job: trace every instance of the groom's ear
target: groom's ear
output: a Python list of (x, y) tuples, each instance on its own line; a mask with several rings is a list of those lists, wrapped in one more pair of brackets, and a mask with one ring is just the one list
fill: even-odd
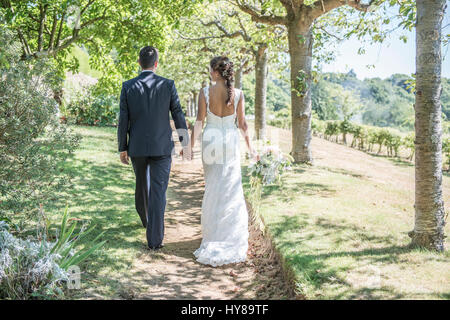
[(156, 69), (158, 65), (158, 63), (160, 62), (156, 61), (154, 67)]

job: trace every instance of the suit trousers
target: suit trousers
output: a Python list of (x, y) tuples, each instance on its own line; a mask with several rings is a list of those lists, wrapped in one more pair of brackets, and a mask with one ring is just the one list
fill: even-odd
[(166, 203), (166, 192), (168, 184), (171, 166), (171, 155), (165, 156), (131, 157), (132, 163), (136, 178), (135, 201), (135, 206), (143, 225), (146, 229), (146, 234), (149, 248), (158, 246), (162, 243), (164, 235), (164, 215)]

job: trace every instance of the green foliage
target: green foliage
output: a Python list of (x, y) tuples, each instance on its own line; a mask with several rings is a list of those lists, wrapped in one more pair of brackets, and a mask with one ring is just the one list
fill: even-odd
[(25, 58), (30, 59), (50, 58), (55, 62), (60, 76), (64, 75), (66, 71), (76, 72), (80, 67), (79, 56), (71, 54), (72, 46), (76, 45), (85, 49), (90, 54), (89, 64), (92, 69), (100, 70), (102, 75), (101, 81), (105, 90), (117, 90), (123, 78), (129, 78), (137, 73), (139, 67), (136, 62), (139, 49), (144, 46), (150, 44), (159, 48), (163, 52), (167, 47), (168, 37), (172, 28), (178, 25), (180, 16), (191, 14), (193, 9), (199, 1), (172, 0), (169, 5), (163, 0), (132, 1), (124, 0), (100, 0), (92, 1), (64, 0), (46, 1), (25, 0), (21, 1), (0, 1), (0, 13), (4, 13), (8, 26), (15, 31), (16, 40), (20, 38)]
[[(276, 119), (278, 117), (277, 112), (283, 109), (289, 110), (291, 102), (288, 83), (281, 80), (277, 78), (270, 73), (268, 77), (267, 86), (266, 107), (269, 114), (273, 114)], [(245, 97), (246, 114), (254, 114), (254, 102), (255, 79), (254, 72), (244, 77), (243, 82), (243, 90)]]
[(102, 72), (91, 67), (89, 61), (89, 55), (87, 51), (88, 50), (86, 50), (75, 45), (76, 46), (72, 46), (69, 56), (71, 56), (78, 60), (79, 66), (78, 71), (86, 75), (96, 78), (98, 78), (102, 77)]
[(411, 161), (413, 158), (415, 151), (415, 136), (414, 132), (411, 132), (411, 133), (404, 137), (402, 143), (404, 147), (410, 151), (410, 156), (407, 158)]
[(94, 229), (94, 226), (87, 228), (83, 226), (76, 233), (77, 221), (69, 225), (68, 220), (68, 210), (66, 206), (59, 229), (58, 240), (53, 242), (49, 240), (48, 231), (48, 222), (44, 220), (43, 229), (36, 239), (23, 240), (10, 233), (8, 225), (0, 220), (0, 299), (61, 298), (64, 294), (63, 286), (69, 279), (68, 267), (78, 266), (83, 262), (93, 253), (104, 245), (106, 241), (97, 242), (104, 233), (100, 234), (86, 245), (88, 249), (78, 251), (76, 244)]
[(336, 142), (338, 142), (339, 127), (339, 123), (338, 121), (330, 120), (325, 122), (327, 123), (326, 124), (324, 128), (324, 134), (327, 139), (331, 138), (332, 136), (336, 136)]
[(313, 111), (311, 122), (311, 126), (312, 134), (318, 136), (322, 136), (322, 134), (324, 134), (326, 125), (325, 121), (319, 120), (317, 114), (314, 112)]
[[(415, 152), (415, 136), (413, 131), (406, 135), (402, 134), (397, 130), (389, 128), (381, 128), (362, 125), (345, 120), (331, 120), (325, 121), (318, 119), (317, 115), (313, 113), (311, 126), (313, 135), (339, 143), (339, 135), (342, 135), (344, 144), (347, 141), (345, 135), (350, 134), (352, 138), (350, 147), (359, 149), (368, 152), (375, 152), (380, 155), (383, 147), (386, 149), (387, 156), (401, 158), (400, 151), (402, 149), (409, 153), (405, 158), (410, 161), (412, 160)], [(450, 170), (450, 136), (444, 135), (442, 139), (443, 170)], [(376, 145), (379, 149), (374, 149)]]
[[(450, 79), (446, 78), (442, 78), (442, 91), (441, 96), (442, 108), (442, 112), (445, 116), (445, 120), (450, 121)], [(447, 133), (450, 133), (448, 130)]]
[[(378, 78), (366, 79), (364, 81), (358, 80), (352, 71), (346, 74), (332, 73), (324, 73), (318, 81), (312, 88), (312, 108), (318, 115), (319, 119), (323, 120), (352, 119), (358, 118), (365, 124), (369, 125), (387, 127), (395, 127), (404, 130), (412, 130), (414, 127), (414, 112), (413, 108), (414, 98), (414, 94), (408, 84), (410, 77), (405, 75), (395, 74), (388, 78), (383, 80)], [(450, 98), (443, 94), (442, 97), (444, 114), (445, 112), (445, 105)], [(443, 80), (443, 93), (447, 88), (447, 84)], [(450, 82), (448, 86), (450, 89)]]
[(291, 120), (292, 122), (290, 108), (285, 108), (278, 111), (273, 112), (272, 117), (273, 115), (273, 119), (268, 120), (267, 123), (270, 125), (275, 126), (281, 128), (287, 129), (291, 128)]
[(296, 78), (297, 78), (297, 86), (292, 85), (292, 90), (298, 97), (302, 97), (305, 95), (309, 88), (308, 80), (308, 76), (305, 71), (301, 70), (299, 70), (299, 71)]
[(450, 137), (444, 137), (442, 141), (442, 151), (444, 155), (444, 160), (443, 162), (447, 167), (446, 171), (450, 171)]
[(339, 119), (339, 116), (333, 96), (333, 92), (337, 92), (338, 90), (343, 88), (339, 85), (325, 80), (320, 80), (315, 84), (313, 84), (312, 89), (312, 109), (317, 113), (318, 119), (323, 120), (335, 120)]
[[(16, 223), (16, 219), (35, 216), (40, 204), (44, 205), (55, 197), (55, 190), (68, 187), (70, 175), (63, 169), (63, 163), (71, 156), (79, 141), (79, 137), (75, 135), (64, 125), (60, 124), (57, 115), (57, 105), (53, 97), (53, 91), (60, 83), (50, 62), (42, 59), (32, 65), (19, 59), (19, 52), (13, 51), (8, 53), (4, 52), (4, 56), (10, 63), (1, 67), (2, 80), (0, 84), (0, 160), (2, 167), (0, 174), (0, 212)], [(0, 42), (10, 37), (11, 33), (7, 28), (0, 26)]]
[(86, 250), (74, 252), (75, 245), (93, 230), (96, 226), (92, 226), (88, 228), (82, 227), (78, 233), (74, 233), (77, 226), (77, 220), (69, 227), (68, 222), (68, 209), (67, 205), (62, 218), (59, 233), (59, 237), (55, 244), (52, 246), (51, 253), (57, 253), (60, 257), (59, 264), (65, 271), (71, 266), (78, 265), (84, 261), (93, 253), (104, 245), (106, 241), (97, 242), (105, 232), (101, 233), (91, 241), (88, 249)]
[(346, 145), (347, 142), (346, 137), (347, 133), (351, 132), (354, 130), (353, 125), (349, 120), (345, 119), (339, 123), (339, 128), (340, 134), (341, 132), (343, 136), (343, 140)]
[(387, 148), (388, 152), (388, 156), (393, 156), (397, 157), (399, 149), (402, 144), (402, 138), (400, 135), (390, 132), (385, 138), (384, 142)]
[(97, 93), (95, 87), (86, 87), (73, 93), (71, 98), (65, 107), (65, 117), (68, 122), (71, 123), (87, 125), (113, 125), (117, 124), (119, 109), (118, 98), (115, 96), (109, 95), (102, 93)]
[(59, 256), (51, 253), (51, 243), (44, 240), (40, 241), (23, 240), (14, 236), (6, 230), (0, 230), (0, 299), (28, 299), (34, 297), (60, 297), (64, 294), (61, 288), (63, 283), (69, 279), (68, 273), (59, 266), (58, 262)]

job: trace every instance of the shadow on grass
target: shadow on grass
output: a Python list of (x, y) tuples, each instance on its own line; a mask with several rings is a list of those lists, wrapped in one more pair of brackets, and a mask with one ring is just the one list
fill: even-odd
[(415, 163), (404, 158), (392, 157), (386, 155), (374, 153), (371, 153), (367, 152), (367, 154), (375, 158), (381, 159), (385, 159), (390, 161), (391, 162), (396, 166), (401, 167), (413, 167)]
[(334, 168), (322, 166), (318, 167), (322, 170), (325, 170), (333, 173), (345, 175), (350, 176), (356, 178), (363, 179), (367, 178), (367, 176), (357, 173), (345, 169), (339, 168)]
[[(304, 213), (298, 213), (294, 216), (282, 216), (277, 220), (270, 223), (269, 231), (276, 241), (276, 247), (281, 252), (289, 266), (294, 269), (297, 276), (297, 284), (300, 291), (316, 293), (316, 296), (309, 296), (310, 299), (320, 299), (323, 287), (339, 287), (324, 298), (331, 299), (400, 299), (406, 296), (394, 288), (383, 286), (376, 287), (364, 286), (364, 280), (355, 287), (355, 283), (348, 280), (348, 274), (361, 273), (360, 277), (365, 280), (369, 275), (357, 270), (365, 267), (374, 268), (381, 264), (408, 264), (408, 261), (402, 260), (401, 255), (415, 250), (407, 246), (398, 246), (393, 236), (380, 236), (374, 235), (347, 221), (331, 222), (321, 218), (314, 218)], [(356, 264), (347, 262), (341, 263), (342, 259), (346, 260), (353, 259), (359, 263)], [(370, 244), (371, 248), (357, 249), (365, 244)]]

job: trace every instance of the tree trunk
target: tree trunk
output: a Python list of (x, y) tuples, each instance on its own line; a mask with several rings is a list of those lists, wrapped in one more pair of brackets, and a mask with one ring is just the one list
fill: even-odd
[(416, 43), (416, 90), (415, 113), (415, 147), (416, 151), (415, 162), (415, 223), (414, 230), (409, 233), (412, 240), (412, 245), (440, 251), (444, 251), (444, 235), (445, 215), (442, 191), (442, 140), (441, 117), (441, 105), (440, 98), (442, 89), (441, 84), (441, 28), (446, 6), (445, 0), (417, 0)]
[(312, 57), (312, 47), (313, 41), (311, 29), (311, 24), (307, 24), (300, 25), (297, 21), (288, 26), (289, 51), (291, 62), (291, 93), (292, 115), (292, 149), (291, 154), (296, 162), (312, 162), (312, 157), (310, 145), (311, 137), (311, 79)]
[(186, 101), (186, 116), (189, 117), (191, 116), (191, 97), (188, 97)]
[(197, 116), (198, 104), (198, 92), (197, 90), (193, 90), (192, 92), (193, 96), (192, 112), (192, 116), (195, 117)]
[(238, 89), (242, 89), (242, 85), (243, 69), (245, 67), (241, 66), (236, 70), (235, 74), (235, 78), (234, 87)]
[(267, 83), (268, 61), (268, 49), (266, 44), (261, 44), (258, 48), (256, 55), (255, 83), (255, 131), (257, 139), (264, 139), (266, 135), (266, 103)]

